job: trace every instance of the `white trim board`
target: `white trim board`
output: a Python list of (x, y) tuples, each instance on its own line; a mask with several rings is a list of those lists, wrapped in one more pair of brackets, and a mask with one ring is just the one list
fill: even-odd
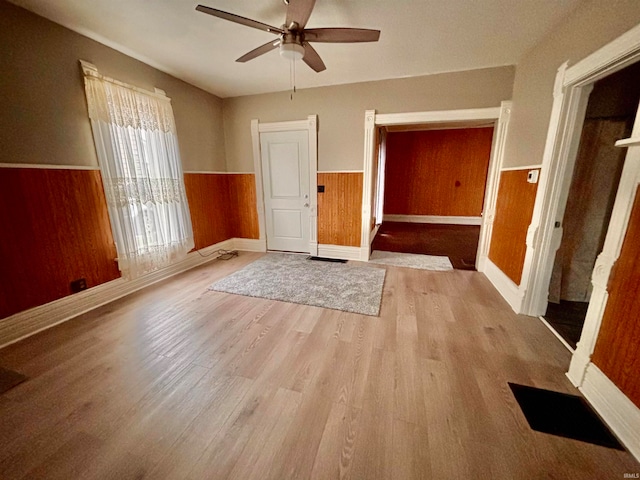
[(318, 252), (317, 256), (323, 258), (327, 258), (351, 260), (361, 260), (361, 247), (346, 246), (325, 244), (318, 244)]
[(0, 168), (10, 168), (17, 169), (15, 168), (26, 169), (42, 169), (65, 170), (78, 170), (99, 171), (101, 167), (97, 166), (90, 166), (68, 165), (42, 164), (31, 164), (9, 163), (0, 163)]
[(233, 238), (233, 248), (237, 250), (252, 252), (267, 252), (266, 243), (267, 242), (262, 239)]
[(471, 120), (495, 120), (499, 118), (500, 112), (500, 107), (492, 107), (488, 108), (466, 109), (422, 112), (414, 112), (383, 114), (376, 114), (375, 123), (377, 125), (386, 126), (416, 124), (421, 124), (447, 122), (461, 122)]
[(317, 172), (318, 174), (323, 173), (332, 174), (351, 173), (364, 173), (363, 170), (329, 170), (327, 171), (319, 171)]
[(478, 271), (484, 272), (488, 258), (494, 223), (499, 183), (501, 174), (500, 170), (504, 162), (505, 145), (511, 118), (512, 102), (508, 101), (504, 101), (501, 103), (499, 116), (492, 141), (491, 156), (486, 181), (486, 186), (482, 216), (483, 220), (481, 226), (476, 257), (476, 267)]
[(523, 297), (523, 293), (515, 283), (503, 272), (488, 258), (484, 259), (483, 272), (485, 275), (511, 307), (516, 313), (520, 313)]
[(443, 216), (421, 215), (405, 215), (385, 214), (382, 221), (415, 223), (434, 224), (468, 225), (482, 225), (482, 217), (464, 216)]
[(589, 402), (633, 456), (640, 462), (640, 411), (616, 385), (593, 363), (589, 363), (582, 384), (578, 388)]
[(218, 258), (210, 254), (219, 249), (229, 250), (256, 251), (260, 252), (264, 251), (259, 240), (232, 238), (200, 250), (204, 257), (196, 251), (189, 253), (185, 259), (168, 267), (130, 281), (120, 278), (30, 309), (13, 315), (0, 320), (0, 348), (13, 343), (59, 324), (153, 284)]
[(541, 169), (543, 165), (530, 165), (528, 166), (523, 166), (505, 167), (501, 168), (500, 172), (509, 171), (517, 171), (524, 170)]
[(253, 175), (255, 173), (253, 172), (242, 172), (210, 171), (190, 171), (186, 170), (182, 173), (189, 174), (216, 174), (220, 175), (241, 174), (249, 174)]

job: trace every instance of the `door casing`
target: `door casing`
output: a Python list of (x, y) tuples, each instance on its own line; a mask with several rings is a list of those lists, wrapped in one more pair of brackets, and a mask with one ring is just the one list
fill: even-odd
[(257, 119), (251, 120), (251, 127), (254, 165), (256, 193), (256, 205), (258, 214), (259, 232), (259, 240), (264, 251), (266, 251), (266, 234), (265, 211), (260, 140), (260, 133), (267, 132), (307, 131), (309, 136), (309, 213), (309, 247), (310, 255), (317, 256), (318, 252), (317, 229), (317, 115), (309, 115), (306, 120), (279, 122), (262, 123)]

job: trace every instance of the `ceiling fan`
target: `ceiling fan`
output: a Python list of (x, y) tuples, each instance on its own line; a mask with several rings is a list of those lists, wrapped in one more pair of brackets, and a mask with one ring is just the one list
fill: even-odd
[(236, 60), (238, 62), (246, 62), (277, 48), (283, 57), (294, 60), (302, 60), (316, 72), (321, 72), (327, 68), (315, 49), (308, 42), (341, 43), (374, 42), (379, 40), (380, 30), (352, 28), (321, 28), (305, 29), (306, 25), (314, 7), (316, 0), (284, 0), (287, 5), (287, 10), (285, 24), (278, 28), (257, 21), (202, 5), (197, 6), (195, 10), (223, 19), (280, 36), (278, 40), (269, 42), (247, 53)]

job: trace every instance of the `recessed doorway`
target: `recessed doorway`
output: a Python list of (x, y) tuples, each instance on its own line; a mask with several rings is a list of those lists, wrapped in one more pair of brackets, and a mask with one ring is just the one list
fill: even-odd
[(640, 63), (636, 63), (594, 83), (588, 102), (562, 222), (562, 238), (556, 254), (549, 286), (548, 305), (544, 318), (571, 349), (575, 349), (581, 335), (593, 287), (591, 278), (597, 257), (603, 248), (627, 151), (614, 146), (615, 142), (630, 135), (640, 98)]
[(378, 164), (375, 181), (375, 220), (377, 227), (371, 250), (443, 256), (447, 256), (455, 269), (475, 270), (487, 179), (494, 133), (495, 120), (480, 120), (471, 122), (463, 122), (385, 126), (378, 127)]

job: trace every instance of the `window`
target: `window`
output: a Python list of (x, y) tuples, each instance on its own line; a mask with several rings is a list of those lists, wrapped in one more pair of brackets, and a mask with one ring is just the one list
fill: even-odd
[(125, 278), (134, 278), (166, 266), (184, 257), (194, 246), (192, 226), (187, 202), (173, 113), (169, 98), (163, 94), (144, 91), (100, 75), (94, 67), (83, 62), (88, 107), (110, 218), (118, 255), (119, 268)]

